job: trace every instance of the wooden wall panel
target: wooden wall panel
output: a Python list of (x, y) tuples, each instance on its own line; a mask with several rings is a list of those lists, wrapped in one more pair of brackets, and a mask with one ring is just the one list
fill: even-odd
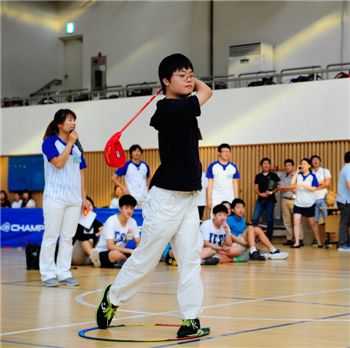
[[(260, 170), (259, 162), (264, 157), (270, 157), (272, 164), (277, 169), (283, 170), (283, 161), (287, 158), (291, 158), (297, 163), (304, 157), (309, 157), (314, 154), (319, 155), (322, 159), (322, 163), (324, 167), (329, 168), (333, 177), (331, 189), (336, 191), (339, 171), (343, 165), (343, 157), (345, 152), (350, 150), (350, 141), (338, 141), (311, 142), (299, 143), (262, 144), (250, 145), (236, 145), (232, 147), (232, 153), (231, 160), (237, 164), (241, 175), (240, 186), (240, 196), (246, 201), (247, 211), (247, 217), (249, 218), (252, 212), (255, 202), (256, 197), (254, 193), (254, 180), (255, 176)], [(102, 152), (91, 152), (85, 154), (88, 167), (86, 171), (86, 181), (87, 193), (94, 199), (96, 206), (100, 207), (108, 205), (112, 196), (113, 186), (111, 179), (114, 170), (105, 165)], [(200, 157), (203, 167), (205, 172), (209, 163), (217, 159), (217, 147), (200, 147)], [(158, 149), (146, 149), (143, 154), (143, 158), (150, 166), (152, 175), (160, 163)], [(8, 157), (1, 157), (1, 188), (8, 191)], [(42, 193), (36, 192), (33, 197), (37, 200), (38, 206), (42, 206)]]

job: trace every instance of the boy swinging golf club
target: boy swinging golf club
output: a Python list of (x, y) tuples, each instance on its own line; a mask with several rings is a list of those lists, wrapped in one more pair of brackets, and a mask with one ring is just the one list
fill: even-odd
[[(105, 329), (109, 327), (118, 307), (130, 299), (141, 287), (144, 280), (156, 266), (165, 247), (170, 242), (178, 264), (179, 277), (177, 294), (180, 316), (182, 320), (181, 325), (177, 333), (178, 338), (203, 336), (209, 333), (209, 329), (201, 328), (198, 317), (201, 312), (203, 296), (203, 290), (200, 274), (200, 254), (202, 243), (199, 231), (199, 219), (197, 205), (197, 200), (201, 184), (201, 164), (199, 159), (198, 140), (200, 134), (196, 117), (201, 115), (201, 107), (212, 95), (211, 89), (204, 83), (195, 78), (191, 61), (181, 54), (173, 54), (163, 59), (159, 67), (159, 76), (165, 98), (157, 102), (157, 109), (151, 120), (150, 125), (158, 131), (159, 148), (161, 164), (155, 173), (150, 185), (151, 188), (144, 204), (144, 219), (142, 235), (140, 244), (124, 265), (112, 284), (105, 286), (97, 312), (97, 324), (100, 329)], [(191, 95), (194, 90), (197, 95)]]

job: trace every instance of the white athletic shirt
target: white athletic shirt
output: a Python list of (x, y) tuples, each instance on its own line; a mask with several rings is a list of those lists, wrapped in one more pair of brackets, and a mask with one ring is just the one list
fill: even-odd
[(237, 167), (234, 163), (230, 162), (223, 164), (217, 161), (210, 164), (207, 171), (206, 175), (208, 179), (213, 179), (212, 193), (212, 197), (213, 207), (223, 201), (227, 201), (231, 203), (234, 198), (233, 185), (232, 179), (239, 179), (240, 175)]
[(75, 144), (73, 147), (68, 159), (63, 168), (59, 169), (57, 168), (50, 162), (52, 158), (57, 157), (63, 152), (67, 144), (56, 135), (47, 137), (43, 142), (42, 147), (44, 162), (45, 186), (44, 191), (43, 200), (49, 200), (66, 205), (81, 205), (82, 201), (80, 170), (86, 168), (86, 164), (83, 155)]
[(107, 244), (107, 239), (112, 239), (115, 241), (115, 245), (121, 247), (125, 247), (129, 238), (127, 238), (127, 234), (132, 234), (133, 238), (140, 238), (139, 229), (135, 220), (136, 219), (130, 218), (128, 219), (125, 226), (122, 226), (116, 214), (107, 219), (104, 225), (103, 230), (96, 248), (99, 252), (108, 251)]
[[(317, 171), (314, 170), (312, 171), (315, 175), (317, 179), (319, 184), (323, 183), (325, 180), (331, 178), (331, 175), (329, 170), (325, 168), (320, 167)], [(320, 199), (324, 199), (328, 191), (325, 187), (324, 189), (318, 190), (314, 192), (315, 198), (316, 200)]]
[(226, 238), (226, 234), (223, 226), (221, 226), (218, 230), (215, 226), (212, 220), (213, 219), (210, 219), (203, 222), (200, 227), (200, 231), (202, 235), (203, 240), (209, 241), (209, 242), (218, 246), (220, 246), (221, 242), (225, 240)]
[(12, 202), (11, 208), (21, 208), (22, 204), (22, 200), (18, 200), (20, 201), (16, 201)]
[(130, 160), (126, 162), (126, 163), (123, 167), (118, 169), (115, 174), (120, 177), (125, 175), (126, 184), (127, 188), (130, 193), (138, 202), (142, 202), (146, 198), (147, 192), (147, 178), (150, 174), (150, 170), (148, 165), (143, 161), (137, 164)]
[(201, 182), (202, 188), (200, 192), (199, 198), (198, 201), (198, 206), (206, 206), (207, 202), (206, 201), (206, 192), (208, 184), (208, 180), (205, 172), (202, 172)]
[[(310, 207), (314, 204), (316, 199), (315, 196), (314, 192), (310, 191), (305, 188), (297, 188), (296, 191), (296, 196), (295, 203), (294, 203), (296, 206), (305, 208)], [(298, 174), (296, 184), (303, 183), (311, 187), (319, 187), (318, 182), (316, 176), (312, 173), (311, 172), (306, 176), (305, 177), (302, 173)]]

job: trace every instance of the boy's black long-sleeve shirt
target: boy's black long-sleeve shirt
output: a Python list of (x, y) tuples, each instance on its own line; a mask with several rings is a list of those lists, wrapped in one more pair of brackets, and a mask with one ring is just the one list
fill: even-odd
[(189, 192), (201, 189), (201, 174), (202, 170), (199, 155), (198, 142), (200, 134), (196, 117), (200, 116), (201, 111), (198, 99), (195, 95), (181, 99), (169, 99), (165, 98), (157, 102), (157, 109), (151, 120), (150, 125), (158, 131), (158, 137), (160, 157), (161, 164), (156, 171), (151, 181), (150, 187), (155, 186), (164, 189)]

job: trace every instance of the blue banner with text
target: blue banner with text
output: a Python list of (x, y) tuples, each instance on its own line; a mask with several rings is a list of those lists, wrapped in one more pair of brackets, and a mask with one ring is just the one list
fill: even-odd
[[(44, 227), (43, 210), (40, 208), (21, 208), (17, 209), (7, 208), (1, 208), (0, 212), (1, 216), (1, 221), (0, 225), (1, 233), (1, 247), (25, 247), (26, 243), (36, 243), (41, 244), (44, 231)], [(98, 208), (94, 210), (97, 215), (97, 220), (103, 223), (112, 215), (117, 213), (118, 209)], [(139, 209), (135, 209), (133, 217), (141, 228), (143, 222), (142, 211)]]

